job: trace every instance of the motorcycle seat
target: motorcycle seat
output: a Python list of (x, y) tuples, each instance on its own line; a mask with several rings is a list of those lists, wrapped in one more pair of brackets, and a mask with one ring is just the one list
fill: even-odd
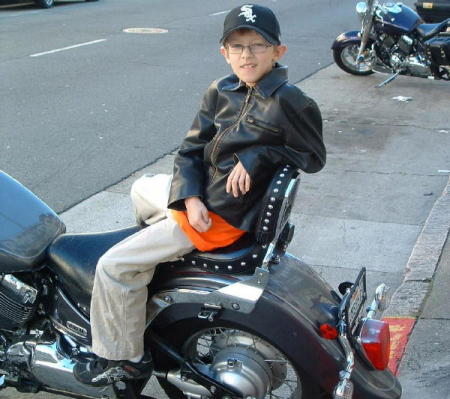
[(50, 245), (47, 251), (49, 261), (49, 266), (56, 275), (58, 279), (72, 297), (77, 299), (80, 303), (89, 304), (91, 296), (96, 266), (99, 259), (107, 250), (122, 240), (138, 231), (141, 227), (135, 226), (127, 228), (113, 231), (98, 233), (62, 234)]
[(420, 24), (417, 28), (418, 33), (422, 36), (422, 38), (426, 40), (431, 38), (436, 35), (444, 31), (449, 27), (450, 27), (450, 18), (440, 23), (430, 24)]
[[(61, 234), (51, 245), (48, 250), (49, 265), (69, 295), (83, 305), (89, 305), (92, 291), (96, 267), (99, 259), (106, 251), (117, 243), (140, 230), (141, 226), (133, 226), (128, 228), (114, 231), (97, 233)], [(197, 263), (211, 262), (227, 266), (230, 262), (243, 261), (248, 258), (254, 261), (241, 269), (246, 270), (257, 260), (251, 256), (257, 253), (259, 249), (253, 234), (246, 234), (240, 239), (228, 247), (207, 253), (195, 251), (178, 262), (171, 262), (179, 265)]]
[[(289, 215), (297, 192), (299, 180), (299, 174), (297, 170), (287, 165), (278, 170), (268, 187), (262, 201), (261, 210), (254, 233), (247, 233), (232, 245), (209, 252), (194, 251), (186, 255), (179, 261), (170, 263), (175, 266), (192, 266), (214, 272), (228, 274), (243, 274), (252, 273), (256, 266), (260, 266), (270, 243), (275, 243), (279, 252), (284, 251), (293, 235), (294, 226), (288, 223)], [(85, 305), (89, 304), (92, 291), (96, 265), (101, 256), (110, 248), (122, 240), (138, 231), (141, 226), (133, 226), (125, 229), (99, 233), (61, 234), (50, 246), (47, 251), (50, 267), (58, 277), (69, 295)]]

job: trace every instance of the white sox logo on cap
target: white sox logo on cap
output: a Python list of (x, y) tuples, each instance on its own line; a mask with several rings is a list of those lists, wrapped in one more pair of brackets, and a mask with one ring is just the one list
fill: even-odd
[(252, 10), (253, 5), (244, 5), (241, 7), (241, 11), (243, 11), (238, 15), (240, 16), (244, 16), (245, 19), (246, 17), (246, 22), (250, 22), (254, 23), (257, 15), (253, 14), (253, 8)]
[(280, 45), (280, 29), (279, 24), (275, 15), (269, 8), (255, 4), (245, 4), (234, 8), (225, 16), (223, 34), (220, 41), (222, 44), (231, 33), (239, 29), (247, 29), (254, 30), (270, 43), (276, 45)]

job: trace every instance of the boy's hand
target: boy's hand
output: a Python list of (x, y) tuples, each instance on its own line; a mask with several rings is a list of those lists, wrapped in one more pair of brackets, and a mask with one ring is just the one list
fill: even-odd
[(231, 192), (235, 198), (239, 196), (239, 190), (243, 196), (250, 190), (251, 183), (251, 179), (249, 175), (240, 161), (235, 165), (235, 166), (231, 172), (227, 180), (226, 189), (227, 194)]
[(185, 204), (187, 211), (187, 217), (190, 224), (193, 228), (199, 232), (205, 232), (209, 230), (211, 226), (212, 222), (209, 216), (208, 210), (199, 197), (191, 197), (185, 199)]

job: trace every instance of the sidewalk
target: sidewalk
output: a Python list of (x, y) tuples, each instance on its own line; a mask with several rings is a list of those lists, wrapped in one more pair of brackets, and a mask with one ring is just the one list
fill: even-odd
[[(435, 276), (434, 272), (445, 240), (442, 236), (450, 227), (445, 218), (430, 218), (436, 204), (441, 204), (440, 215), (450, 215), (450, 203), (440, 200), (449, 181), (450, 167), (450, 83), (401, 76), (385, 88), (374, 89), (384, 76), (355, 77), (340, 71), (334, 64), (299, 83), (299, 87), (318, 102), (324, 119), (324, 135), (328, 153), (327, 165), (319, 174), (303, 175), (298, 198), (291, 215), (297, 230), (288, 251), (312, 266), (335, 288), (342, 280), (354, 280), (363, 265), (368, 269), (368, 290), (370, 295), (378, 284), (385, 282), (397, 292), (389, 316), (405, 316), (397, 305), (406, 302), (412, 325), (420, 312), (434, 280), (434, 285), (426, 307), (413, 332), (400, 373), (405, 392), (402, 398), (413, 399), (418, 385), (424, 388), (422, 397), (433, 399), (448, 399), (450, 350), (449, 334), (450, 330), (448, 300), (445, 296), (450, 280), (447, 251), (442, 258)], [(69, 232), (89, 232), (120, 228), (134, 223), (128, 193), (132, 182), (143, 173), (171, 173), (174, 154), (169, 154), (119, 183), (97, 194), (62, 214)], [(439, 253), (433, 252), (434, 266), (428, 263), (423, 275), (406, 275), (405, 270), (419, 244), (429, 248), (425, 238), (433, 239), (433, 235), (423, 235), (426, 228), (433, 233), (436, 225), (440, 225), (439, 236), (442, 242), (433, 242), (435, 250), (440, 244)], [(393, 336), (397, 357), (401, 357), (409, 336), (405, 332)], [(31, 395), (19, 395), (9, 390), (0, 392), (0, 397), (27, 398)], [(146, 393), (161, 399), (161, 392), (152, 384)], [(412, 101), (402, 102), (392, 99), (398, 96), (412, 97)], [(40, 393), (37, 398), (61, 398), (52, 395)], [(411, 295), (419, 285), (419, 295)], [(412, 287), (405, 296), (402, 289)], [(438, 375), (442, 376), (441, 380), (430, 380)], [(423, 263), (427, 263), (428, 257), (422, 256)], [(426, 386), (424, 380), (431, 382)]]
[(407, 347), (399, 372), (399, 376), (404, 390), (403, 397), (409, 399), (421, 399), (425, 398), (436, 399), (450, 399), (450, 308), (449, 304), (450, 270), (450, 239), (448, 238), (434, 278), (432, 291), (426, 302), (424, 310), (415, 326)]

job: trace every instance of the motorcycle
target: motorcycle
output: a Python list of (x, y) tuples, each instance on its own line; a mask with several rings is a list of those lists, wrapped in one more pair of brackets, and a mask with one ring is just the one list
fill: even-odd
[[(277, 171), (268, 187), (255, 233), (249, 233), (229, 247), (207, 253), (195, 251), (176, 261), (159, 265), (149, 287), (145, 347), (151, 351), (154, 362), (153, 373), (169, 398), (205, 398), (378, 399), (395, 399), (401, 397), (401, 387), (397, 379), (387, 368), (390, 341), (388, 324), (378, 318), (389, 302), (388, 288), (383, 284), (378, 287), (373, 299), (367, 307), (366, 271), (362, 268), (354, 283), (342, 282), (337, 293), (310, 267), (286, 252), (294, 232), (289, 216), (299, 185), (299, 172), (288, 165)], [(74, 363), (92, 358), (89, 308), (96, 263), (108, 248), (143, 227), (135, 226), (108, 232), (83, 234), (66, 234), (63, 222), (47, 205), (12, 177), (0, 170), (0, 387), (13, 387), (22, 392), (44, 391), (76, 398), (146, 398), (143, 392), (148, 380), (118, 381), (104, 387), (91, 387), (78, 382), (73, 375)]]
[(376, 0), (367, 0), (367, 2), (359, 2), (356, 6), (356, 12), (362, 22), (361, 30), (342, 33), (337, 37), (332, 46), (334, 60), (341, 69), (351, 74), (363, 76), (377, 72), (391, 74), (389, 78), (379, 84), (378, 87), (383, 86), (395, 79), (399, 75), (407, 75), (416, 77), (437, 79), (450, 80), (450, 28), (450, 18), (440, 23), (430, 24), (424, 24), (416, 12), (402, 3), (387, 3), (381, 4)]

